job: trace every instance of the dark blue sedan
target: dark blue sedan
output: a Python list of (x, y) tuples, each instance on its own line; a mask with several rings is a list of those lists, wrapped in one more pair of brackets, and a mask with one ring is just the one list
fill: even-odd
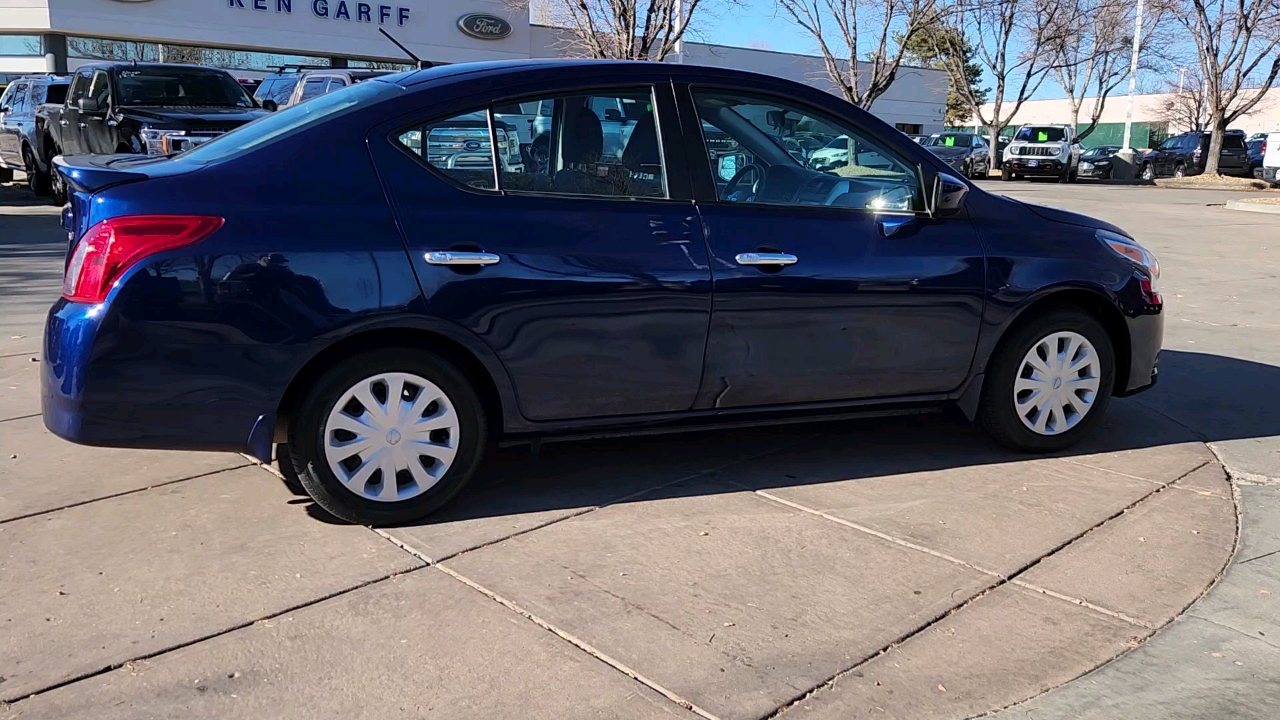
[[(1163, 323), (1157, 261), (1126, 232), (1100, 220), (987, 194), (895, 129), (830, 94), (793, 82), (734, 71), (665, 64), (559, 61), (464, 64), (383, 77), (292, 107), (170, 159), (116, 156), (61, 158), (57, 165), (73, 192), (63, 220), (70, 242), (63, 295), (49, 311), (42, 371), (45, 426), (63, 438), (88, 445), (248, 452), (266, 462), (275, 454), (321, 506), (347, 521), (382, 525), (414, 520), (440, 508), (473, 476), (489, 443), (827, 419), (956, 405), (1006, 446), (1029, 451), (1055, 451), (1078, 441), (1098, 425), (1112, 396), (1132, 394), (1154, 384)], [(842, 157), (816, 170), (790, 149), (799, 138), (845, 138)]]

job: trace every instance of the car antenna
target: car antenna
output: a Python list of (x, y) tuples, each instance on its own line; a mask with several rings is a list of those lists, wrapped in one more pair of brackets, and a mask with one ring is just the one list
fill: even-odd
[(379, 28), (379, 32), (394, 44), (414, 61), (419, 69), (429, 69), (433, 67), (432, 63), (428, 61), (423, 61), (405, 46), (398, 41), (389, 33), (384, 28)]

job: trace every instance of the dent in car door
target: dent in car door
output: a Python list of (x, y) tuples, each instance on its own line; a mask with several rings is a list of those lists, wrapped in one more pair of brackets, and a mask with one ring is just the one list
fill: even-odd
[[(589, 110), (588, 96), (629, 93), (633, 88), (576, 94), (571, 90), (545, 92), (557, 108), (549, 126), (550, 146), (547, 173), (518, 169), (521, 152), (500, 113), (493, 120), (507, 194), (495, 193), (489, 134), (482, 107), (407, 127), (386, 128), (392, 139), (370, 143), (404, 230), (407, 247), (427, 302), (426, 311), (467, 328), (487, 344), (504, 365), (514, 385), (520, 412), (527, 419), (538, 421), (685, 411), (692, 406), (700, 383), (711, 298), (710, 274), (698, 219), (686, 191), (677, 190), (679, 165), (669, 157), (665, 167), (672, 198), (603, 196), (597, 182), (613, 172), (600, 157), (603, 143), (601, 119)], [(651, 126), (648, 136), (653, 162), (660, 162), (658, 137)], [(668, 99), (657, 102), (664, 129), (671, 123)], [(641, 175), (647, 164), (624, 148), (623, 155)], [(440, 176), (478, 191), (450, 187)]]

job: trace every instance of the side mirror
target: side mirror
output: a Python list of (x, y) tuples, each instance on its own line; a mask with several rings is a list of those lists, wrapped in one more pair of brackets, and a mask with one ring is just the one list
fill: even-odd
[(619, 122), (623, 120), (622, 114), (619, 110), (612, 108), (604, 110), (604, 116), (603, 120), (609, 122)]
[(954, 215), (962, 208), (964, 199), (968, 191), (968, 187), (963, 181), (949, 174), (940, 173), (936, 176), (930, 199), (930, 213), (936, 217), (946, 217)]
[(271, 99), (264, 99), (261, 103), (261, 107), (265, 110), (271, 112), (275, 112), (278, 108), (277, 102)]
[(95, 98), (82, 97), (77, 102), (78, 109), (83, 113), (88, 114), (97, 114), (103, 110)]

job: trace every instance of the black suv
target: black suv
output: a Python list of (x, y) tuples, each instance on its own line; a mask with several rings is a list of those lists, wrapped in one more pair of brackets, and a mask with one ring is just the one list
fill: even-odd
[[(1193, 131), (1170, 137), (1155, 150), (1147, 152), (1141, 159), (1140, 172), (1142, 179), (1150, 180), (1160, 177), (1182, 177), (1200, 174), (1204, 171), (1211, 134), (1206, 131)], [(1224, 175), (1249, 176), (1248, 153), (1243, 132), (1230, 130), (1225, 133), (1219, 161), (1219, 172)]]

